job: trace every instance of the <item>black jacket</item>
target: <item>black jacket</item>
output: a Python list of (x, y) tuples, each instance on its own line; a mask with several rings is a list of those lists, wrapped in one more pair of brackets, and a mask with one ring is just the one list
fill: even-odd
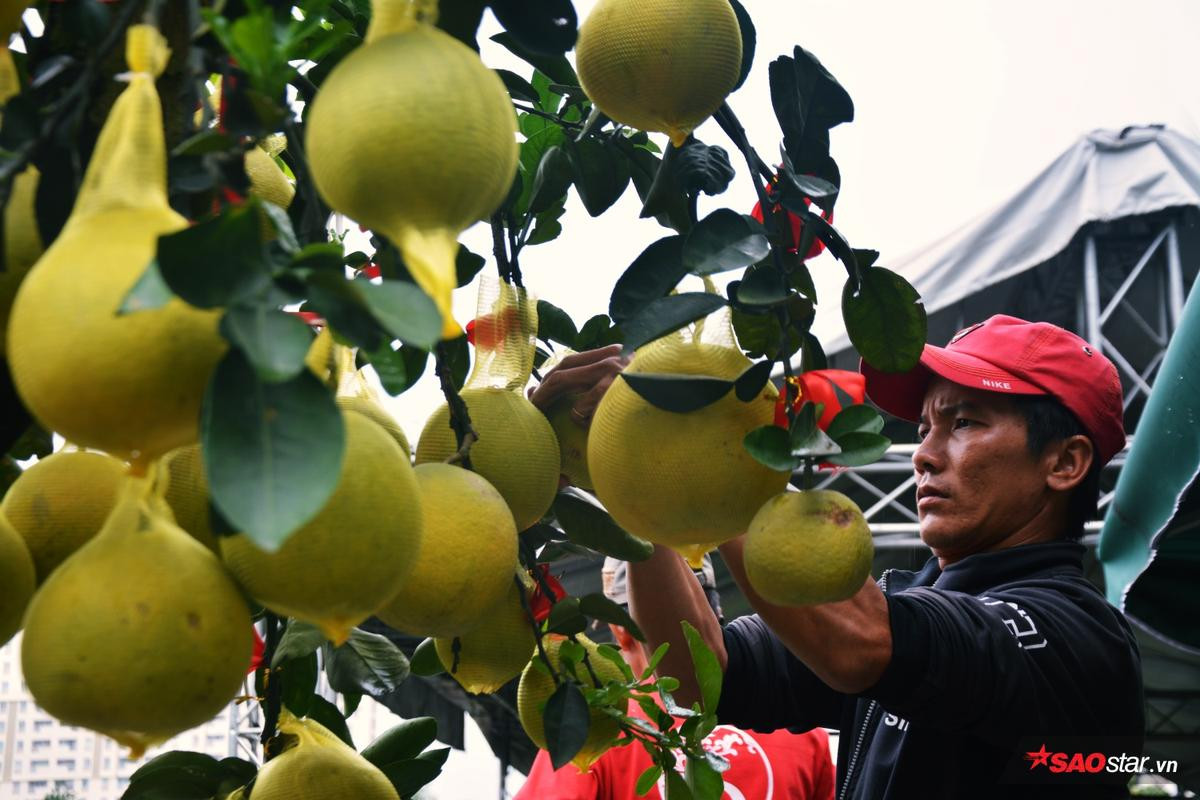
[(934, 557), (917, 573), (889, 569), (879, 580), (889, 606), (893, 656), (878, 684), (858, 697), (834, 692), (793, 656), (756, 615), (734, 620), (724, 631), (728, 662), (718, 714), (721, 722), (757, 730), (788, 728), (798, 732), (820, 726), (839, 729), (837, 800), (1062, 796), (1123, 797), (1130, 774), (1049, 773), (1049, 765), (1033, 765), (1024, 755), (1044, 742), (1048, 751), (1140, 755), (1144, 726), (1140, 661), (1133, 633), (1123, 617), (1082, 574), (1083, 546), (1063, 541), (973, 555), (940, 570)]

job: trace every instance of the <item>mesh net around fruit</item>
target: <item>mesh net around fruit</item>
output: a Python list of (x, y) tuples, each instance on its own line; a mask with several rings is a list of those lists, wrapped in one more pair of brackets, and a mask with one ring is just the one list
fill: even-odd
[(525, 289), (499, 280), (495, 275), (482, 276), (478, 294), (477, 312), (470, 331), (475, 348), (475, 362), (464, 388), (496, 388), (519, 392), (524, 389), (532, 373), (538, 324), (536, 297)]
[(436, 24), (438, 17), (438, 0), (372, 0), (372, 18), (365, 39), (368, 44), (384, 36), (403, 32), (421, 23), (432, 25)]

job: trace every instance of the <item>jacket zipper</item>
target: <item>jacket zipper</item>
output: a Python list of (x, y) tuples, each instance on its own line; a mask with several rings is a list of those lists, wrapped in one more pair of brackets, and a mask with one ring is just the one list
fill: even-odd
[[(870, 728), (877, 705), (876, 701), (872, 700), (868, 706), (859, 735), (847, 766), (846, 777), (839, 795), (838, 800), (846, 800), (860, 752), (867, 733)], [(886, 594), (888, 576), (893, 569), (887, 569), (881, 576), (879, 583), (881, 590)]]

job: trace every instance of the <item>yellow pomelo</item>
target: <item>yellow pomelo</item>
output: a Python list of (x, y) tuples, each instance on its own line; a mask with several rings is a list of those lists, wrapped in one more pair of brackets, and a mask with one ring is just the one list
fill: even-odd
[(399, 800), (399, 795), (383, 772), (314, 720), (297, 718), (285, 708), (280, 713), (278, 731), (285, 741), (285, 748), (282, 753), (266, 763), (258, 773), (248, 800), (379, 800)]
[(21, 627), (22, 618), (35, 589), (35, 568), (29, 552), (21, 536), (16, 532), (3, 515), (0, 515), (0, 646), (4, 645)]
[(873, 543), (870, 531), (861, 511), (849, 498), (835, 491), (812, 490), (781, 493), (767, 502), (753, 519), (745, 537), (744, 566), (751, 585), (763, 598), (775, 604), (799, 606), (843, 600), (855, 594), (863, 585), (870, 573), (873, 556)]
[[(331, 376), (336, 367), (335, 354), (335, 343), (331, 329), (326, 325), (314, 339), (307, 352), (305, 361), (306, 367), (324, 383), (328, 385), (331, 381)], [(337, 381), (333, 381), (334, 389)]]
[(114, 105), (102, 130), (70, 217), (59, 235), (20, 285), (12, 308), (7, 341), (9, 364), (21, 400), (43, 426), (78, 444), (142, 463), (197, 439), (200, 406), (207, 380), (226, 347), (217, 330), (218, 312), (198, 310), (174, 298), (161, 308), (117, 315), (122, 302), (155, 255), (158, 236), (186, 228), (188, 222), (167, 205), (166, 158), (160, 102), (154, 88), (154, 76), (162, 71), (168, 52), (162, 36), (150, 26), (135, 25), (128, 31), (127, 58), (133, 77)]
[(422, 515), (417, 482), (408, 459), (385, 430), (358, 413), (342, 412), (347, 438), (341, 474), (333, 495), (313, 519), (294, 532), (277, 551), (269, 553), (258, 548), (244, 533), (218, 540), (223, 561), (244, 588), (255, 599), (275, 612), (315, 623), (335, 645), (344, 642), (353, 628), (380, 609), (395, 593), (414, 562), (420, 542)]
[(163, 500), (149, 490), (149, 480), (129, 477), (103, 530), (60, 566), (39, 589), (28, 609), (22, 646), (22, 672), (38, 705), (66, 724), (85, 727), (104, 734), (129, 747), (135, 759), (147, 748), (210, 719), (229, 703), (241, 684), (252, 654), (252, 626), (246, 602), (216, 557), (175, 525)]
[[(557, 493), (560, 470), (559, 445), (548, 420), (531, 402), (518, 392), (495, 388), (464, 389), (460, 394), (467, 406), (472, 425), (480, 438), (470, 448), (471, 467), (498, 490), (508, 504), (518, 528), (523, 531), (539, 521), (550, 507)], [(443, 462), (457, 452), (456, 436), (450, 426), (449, 407), (444, 403), (427, 421), (421, 434), (416, 451), (416, 463)]]
[[(614, 381), (595, 412), (589, 432), (588, 465), (597, 497), (622, 528), (649, 541), (680, 548), (690, 545), (714, 545), (741, 534), (762, 504), (787, 486), (788, 474), (767, 469), (747, 453), (742, 442), (751, 430), (772, 423), (777, 390), (770, 382), (751, 402), (741, 402), (732, 391), (720, 400), (697, 411), (679, 413), (658, 409), (635, 393), (624, 380)], [(688, 342), (676, 337), (660, 340), (638, 351), (625, 372), (635, 373), (706, 375), (735, 380), (751, 363), (735, 348), (699, 342)]]
[(201, 445), (193, 444), (171, 451), (162, 458), (168, 472), (168, 482), (164, 497), (174, 514), (178, 526), (212, 551), (219, 554), (216, 537), (212, 529), (210, 514), (210, 495), (204, 467)]
[(472, 631), (456, 636), (460, 646), (456, 655), (454, 647), (454, 638), (435, 638), (436, 651), (447, 672), (470, 693), (481, 694), (494, 692), (519, 675), (529, 660), (536, 643), (529, 620), (522, 605), (520, 590), (514, 582), (507, 595), (484, 614)]
[[(42, 254), (44, 247), (37, 225), (35, 207), (36, 192), (40, 174), (31, 164), (13, 178), (9, 197), (3, 212), (4, 232), (4, 263), (0, 278), (0, 358), (4, 353), (9, 313), (17, 288), (29, 270)], [(0, 103), (5, 103), (20, 91), (20, 79), (8, 47), (0, 46)], [(0, 27), (4, 17), (10, 12), (0, 6)]]
[(125, 463), (106, 455), (92, 452), (61, 451), (40, 460), (24, 472), (11, 486), (0, 505), (0, 511), (24, 539), (35, 564), (39, 586), (65, 560), (99, 532), (114, 507), (127, 470)]
[(413, 570), (399, 585), (399, 592), (377, 615), (388, 625), (414, 635), (451, 637), (471, 630), (488, 612), (504, 600), (513, 582), (518, 563), (518, 538), (512, 515), (500, 494), (479, 474), (439, 462), (415, 467), (425, 522)]
[(572, 485), (590, 491), (594, 490), (587, 462), (588, 430), (576, 422), (571, 412), (578, 395), (565, 396), (554, 402), (546, 412), (560, 447), (561, 473)]
[(507, 195), (517, 168), (516, 121), (509, 94), (495, 72), (484, 66), (476, 52), (434, 26), (402, 19), (405, 0), (381, 0), (373, 4), (374, 15), (364, 44), (340, 62), (326, 79), (306, 114), (307, 155), (317, 189), (332, 208), (389, 237), (401, 250), (415, 281), (436, 301), (443, 318), (443, 336), (449, 339), (462, 333), (452, 316), (451, 293), (456, 284), (457, 235), (471, 224), (490, 215)]
[(244, 170), (249, 181), (251, 195), (270, 202), (285, 209), (289, 207), (295, 195), (295, 188), (269, 153), (260, 146), (253, 146), (246, 151), (244, 157)]
[(738, 21), (729, 0), (599, 0), (580, 28), (576, 51), (577, 70), (582, 86), (593, 103), (610, 118), (635, 128), (668, 133), (677, 147), (682, 145), (694, 128), (715, 111), (736, 84), (741, 69), (742, 45)]
[(411, 447), (401, 427), (394, 417), (376, 400), (362, 396), (340, 396), (336, 398), (339, 406), (344, 409), (356, 411), (379, 425), (392, 437), (406, 457), (411, 458)]
[[(547, 749), (543, 715), (545, 704), (556, 688), (556, 684), (546, 669), (539, 655), (535, 654), (523, 671), (518, 690), (518, 713), (522, 727), (533, 742), (540, 748)], [(582, 772), (586, 770), (610, 747), (622, 731), (616, 721), (597, 709), (590, 709), (588, 737), (571, 762)], [(591, 665), (602, 685), (610, 681), (626, 681), (618, 665), (597, 653), (597, 645), (585, 636), (577, 635), (576, 639), (584, 648)], [(566, 637), (552, 634), (543, 639), (543, 646), (556, 671), (563, 669), (559, 656), (561, 647)], [(590, 686), (591, 677), (586, 667), (580, 665), (574, 670), (580, 681)]]

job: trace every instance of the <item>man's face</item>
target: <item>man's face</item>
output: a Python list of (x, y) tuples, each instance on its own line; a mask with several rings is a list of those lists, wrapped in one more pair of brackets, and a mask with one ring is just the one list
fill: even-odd
[(1006, 396), (964, 387), (935, 376), (926, 393), (918, 433), (922, 440), (912, 458), (917, 478), (917, 507), (922, 539), (946, 565), (971, 554), (1038, 540), (1046, 525), (1048, 494), (1043, 463), (1028, 452), (1025, 419)]

